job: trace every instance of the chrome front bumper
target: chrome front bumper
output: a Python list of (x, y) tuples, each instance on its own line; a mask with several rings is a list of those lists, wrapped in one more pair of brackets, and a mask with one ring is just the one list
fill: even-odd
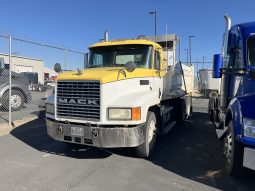
[[(47, 132), (49, 136), (56, 140), (66, 142), (88, 145), (105, 148), (128, 147), (136, 147), (144, 142), (144, 124), (132, 127), (91, 127), (84, 125), (70, 124), (66, 124), (47, 118), (46, 120), (47, 128)], [(84, 136), (73, 136), (71, 133), (71, 127), (80, 127), (84, 128)]]

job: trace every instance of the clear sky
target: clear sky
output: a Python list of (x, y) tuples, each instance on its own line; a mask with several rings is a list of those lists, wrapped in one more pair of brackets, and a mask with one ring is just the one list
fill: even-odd
[[(182, 39), (182, 61), (186, 61), (186, 54), (183, 49), (188, 47), (188, 36), (193, 35), (196, 37), (192, 39), (192, 60), (201, 62), (204, 55), (207, 61), (211, 61), (213, 54), (220, 52), (222, 41), (222, 37), (224, 30), (224, 21), (223, 16), (226, 12), (231, 18), (233, 24), (243, 22), (255, 20), (255, 16), (254, 12), (255, 4), (254, 0), (168, 0), (84, 0), (0, 0), (1, 4), (0, 19), (0, 34), (11, 34), (26, 39), (68, 47), (80, 51), (86, 51), (87, 47), (103, 38), (104, 31), (108, 28), (110, 39), (136, 37), (140, 34), (153, 35), (154, 27), (154, 23), (153, 16), (148, 14), (149, 11), (157, 10), (158, 23), (157, 28), (158, 34), (165, 34), (165, 27), (167, 23), (169, 33), (175, 33)], [(37, 48), (27, 47), (31, 56), (40, 57), (40, 53), (47, 51), (36, 51)], [(21, 55), (28, 54), (20, 48), (21, 44), (14, 51)], [(50, 55), (49, 57), (55, 55), (54, 51), (41, 56)], [(62, 52), (59, 57), (61, 57), (60, 62), (64, 62)], [(45, 62), (48, 64), (56, 59), (52, 59)], [(6, 43), (1, 43), (1, 47), (5, 47)], [(73, 61), (69, 57), (68, 62)]]

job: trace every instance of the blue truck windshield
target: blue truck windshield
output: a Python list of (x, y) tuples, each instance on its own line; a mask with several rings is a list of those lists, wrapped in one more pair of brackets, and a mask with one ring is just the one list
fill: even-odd
[(248, 65), (253, 66), (255, 66), (255, 37), (250, 37), (247, 41), (247, 61)]

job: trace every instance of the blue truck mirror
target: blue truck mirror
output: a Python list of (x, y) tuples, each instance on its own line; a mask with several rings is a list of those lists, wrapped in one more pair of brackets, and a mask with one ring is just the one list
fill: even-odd
[(215, 54), (213, 58), (213, 68), (212, 77), (215, 78), (221, 78), (221, 72), (220, 70), (223, 66), (223, 55), (221, 54)]

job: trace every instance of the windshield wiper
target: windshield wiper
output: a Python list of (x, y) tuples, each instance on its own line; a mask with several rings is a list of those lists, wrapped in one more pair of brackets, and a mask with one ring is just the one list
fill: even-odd
[(116, 63), (115, 65), (114, 63), (114, 67), (124, 67), (126, 65), (124, 64), (120, 64)]
[(93, 68), (105, 66), (102, 64), (101, 65), (97, 65), (89, 67), (89, 68)]

